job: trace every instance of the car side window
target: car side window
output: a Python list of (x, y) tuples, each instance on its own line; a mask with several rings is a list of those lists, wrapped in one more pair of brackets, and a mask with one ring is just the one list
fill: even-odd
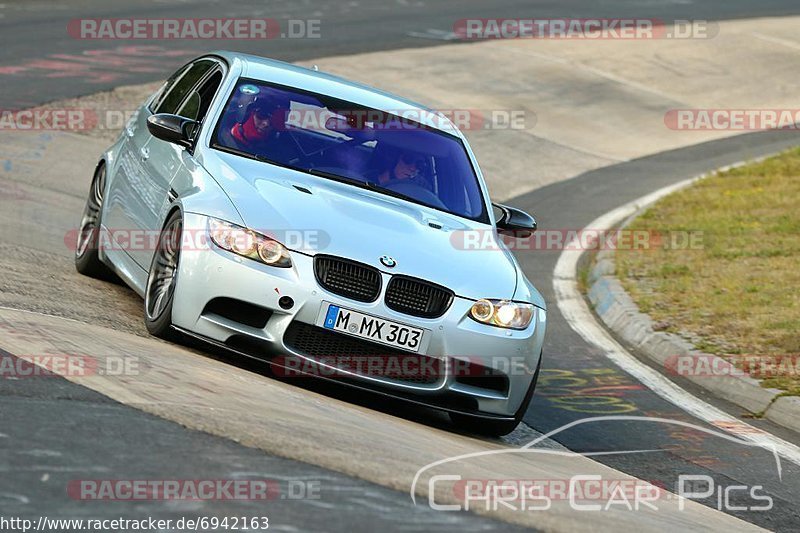
[(187, 64), (182, 67), (171, 76), (167, 80), (158, 90), (154, 95), (148, 107), (149, 110), (154, 113), (162, 100), (181, 76), (193, 65)]
[(216, 71), (209, 76), (201, 85), (192, 91), (176, 114), (196, 121), (201, 122), (209, 108), (223, 77), (221, 71)]
[(192, 93), (188, 96), (179, 110), (174, 114), (197, 121), (197, 117), (201, 103), (201, 97), (197, 91), (192, 91)]
[(180, 105), (196, 84), (216, 63), (211, 60), (199, 60), (194, 63), (187, 69), (182, 72), (171, 86), (165, 89), (164, 93), (154, 110), (154, 113), (167, 113), (176, 114)]

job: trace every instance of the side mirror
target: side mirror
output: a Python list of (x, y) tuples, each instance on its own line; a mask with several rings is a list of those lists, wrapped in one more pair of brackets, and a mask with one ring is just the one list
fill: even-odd
[(532, 216), (525, 212), (516, 208), (500, 204), (495, 203), (491, 204), (500, 211), (500, 216), (497, 220), (496, 225), (499, 232), (512, 237), (521, 238), (526, 238), (531, 236), (537, 228), (536, 220)]
[(155, 137), (164, 141), (188, 148), (192, 147), (192, 138), (195, 129), (198, 123), (193, 120), (173, 114), (160, 113), (148, 117), (147, 122), (148, 131)]

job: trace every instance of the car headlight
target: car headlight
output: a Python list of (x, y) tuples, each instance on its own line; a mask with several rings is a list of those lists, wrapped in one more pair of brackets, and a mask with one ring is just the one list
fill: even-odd
[(532, 320), (534, 312), (534, 307), (532, 304), (515, 302), (509, 300), (481, 299), (474, 303), (470, 310), (470, 316), (475, 320), (482, 323), (508, 329), (526, 329)]
[(211, 240), (219, 247), (247, 258), (258, 261), (271, 266), (286, 268), (292, 265), (288, 250), (280, 242), (243, 227), (213, 218), (209, 218), (208, 229)]

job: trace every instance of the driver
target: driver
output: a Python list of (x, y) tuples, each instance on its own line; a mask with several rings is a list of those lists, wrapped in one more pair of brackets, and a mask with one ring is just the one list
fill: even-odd
[(426, 166), (424, 158), (411, 152), (401, 152), (396, 157), (389, 160), (389, 163), (383, 171), (377, 175), (377, 180), (379, 185), (384, 186), (400, 181), (404, 183), (411, 183), (432, 191), (431, 185), (422, 175)]
[(246, 110), (244, 121), (234, 124), (230, 132), (232, 137), (239, 148), (249, 152), (267, 156), (272, 154), (280, 159), (287, 159), (287, 149), (291, 147), (291, 143), (285, 142), (289, 139), (282, 139), (284, 121), (281, 107), (274, 102), (267, 100), (262, 100), (251, 103)]

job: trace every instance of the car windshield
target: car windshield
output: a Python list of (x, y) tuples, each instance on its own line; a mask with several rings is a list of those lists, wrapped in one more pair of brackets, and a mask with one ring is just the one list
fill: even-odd
[(397, 110), (393, 113), (366, 108), (340, 99), (256, 80), (239, 79), (217, 124), (212, 143), (214, 148), (327, 178), (346, 182), (484, 223), (488, 222), (488, 216), (478, 180), (462, 141), (455, 136), (421, 124), (409, 118), (408, 110)]

